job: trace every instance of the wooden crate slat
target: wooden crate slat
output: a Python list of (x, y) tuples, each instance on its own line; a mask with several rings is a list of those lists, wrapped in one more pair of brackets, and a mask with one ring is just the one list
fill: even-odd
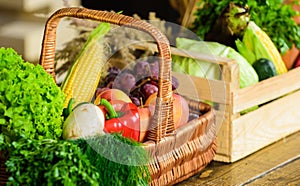
[(210, 80), (193, 76), (185, 75), (187, 74), (173, 72), (172, 74), (179, 80), (179, 86), (177, 90), (180, 94), (184, 95), (197, 100), (209, 100), (218, 103), (224, 104), (228, 104), (230, 103), (230, 99), (227, 95), (229, 94), (229, 83), (223, 81), (217, 80)]
[(300, 111), (299, 113), (300, 105), (300, 90), (267, 104), (260, 108), (254, 111), (240, 117), (236, 119), (232, 122), (232, 138), (229, 138), (232, 144), (231, 161), (235, 161), (244, 157), (282, 138), (295, 132), (300, 130)]
[(241, 89), (238, 90), (234, 96), (234, 108), (233, 112), (236, 113), (256, 105), (258, 105), (280, 97), (284, 95), (292, 92), (296, 90), (300, 89), (300, 68), (296, 68), (291, 70), (287, 73), (267, 79), (256, 84), (252, 86)]

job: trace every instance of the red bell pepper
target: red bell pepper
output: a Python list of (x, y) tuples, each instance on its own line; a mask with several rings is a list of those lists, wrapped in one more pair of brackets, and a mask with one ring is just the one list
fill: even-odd
[(111, 133), (114, 132), (121, 132), (122, 136), (130, 138), (134, 140), (139, 141), (140, 133), (140, 117), (138, 112), (138, 108), (135, 104), (131, 103), (124, 102), (124, 105), (122, 106), (120, 111), (116, 112), (112, 105), (106, 100), (105, 99), (101, 99), (100, 105), (103, 105), (107, 111), (107, 117), (108, 117), (105, 122), (104, 128), (105, 132)]

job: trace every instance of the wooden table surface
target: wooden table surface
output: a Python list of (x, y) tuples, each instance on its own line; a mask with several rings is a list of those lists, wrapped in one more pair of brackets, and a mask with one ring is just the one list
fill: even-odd
[(213, 161), (202, 171), (194, 176), (176, 185), (178, 186), (199, 185), (215, 185), (217, 186), (222, 185), (226, 186), (239, 185), (245, 186), (260, 185), (273, 185), (300, 185), (300, 132), (297, 132), (264, 148), (249, 156), (243, 159), (233, 163), (225, 163)]

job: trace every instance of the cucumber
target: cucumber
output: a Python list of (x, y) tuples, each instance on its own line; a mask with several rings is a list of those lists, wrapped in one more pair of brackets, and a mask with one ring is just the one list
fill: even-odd
[(259, 79), (259, 81), (261, 81), (277, 75), (277, 71), (275, 66), (273, 62), (265, 58), (261, 58), (257, 60), (252, 65), (258, 75)]

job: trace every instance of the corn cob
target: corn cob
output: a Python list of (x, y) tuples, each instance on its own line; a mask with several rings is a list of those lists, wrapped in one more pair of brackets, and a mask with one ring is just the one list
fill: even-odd
[(98, 27), (93, 30), (89, 36), (84, 46), (76, 58), (76, 60), (69, 71), (67, 76), (62, 84), (61, 88), (66, 96), (64, 107), (67, 107), (70, 99), (74, 98), (75, 101), (74, 106), (81, 102), (90, 102), (93, 97), (101, 76), (101, 70), (104, 64), (103, 57), (103, 44), (101, 40), (104, 36), (110, 29), (110, 25), (107, 23), (101, 23)]
[[(237, 46), (239, 52), (243, 55), (248, 59), (250, 64), (254, 63), (253, 59), (257, 60), (261, 58), (265, 58), (268, 59), (273, 62), (276, 68), (277, 74), (282, 74), (287, 72), (287, 69), (283, 61), (279, 52), (274, 44), (266, 33), (252, 21), (250, 21), (243, 37), (243, 42), (247, 50), (251, 51), (249, 55), (245, 54), (247, 51), (241, 47)], [(253, 53), (255, 56), (255, 58), (253, 58)]]

